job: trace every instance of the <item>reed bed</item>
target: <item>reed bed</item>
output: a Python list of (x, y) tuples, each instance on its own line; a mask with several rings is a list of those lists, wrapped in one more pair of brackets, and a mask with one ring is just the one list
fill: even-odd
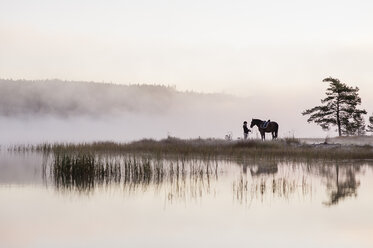
[(50, 163), (43, 167), (43, 174), (49, 174), (52, 181), (58, 190), (72, 190), (82, 192), (90, 192), (98, 186), (102, 186), (114, 184), (122, 184), (132, 191), (139, 187), (145, 188), (149, 185), (160, 185), (165, 181), (180, 183), (180, 181), (184, 181), (187, 177), (191, 180), (195, 181), (198, 179), (209, 178), (212, 174), (217, 175), (217, 165), (213, 168), (211, 164), (196, 160), (191, 160), (187, 162), (183, 160), (179, 161), (169, 161), (162, 159), (154, 159), (143, 156), (126, 155), (112, 156), (103, 156), (88, 152), (63, 152), (59, 151), (52, 154)]
[(73, 188), (82, 191), (90, 190), (94, 188), (96, 184), (101, 184), (115, 182), (120, 182), (121, 178), (121, 167), (119, 163), (105, 162), (102, 161), (95, 156), (89, 153), (85, 154), (79, 153), (80, 154), (55, 153), (53, 157), (53, 161), (50, 168), (54, 184), (57, 188)]
[(303, 143), (296, 139), (291, 138), (272, 141), (248, 140), (249, 141), (230, 141), (215, 139), (191, 139), (187, 140), (174, 138), (169, 138), (158, 141), (150, 139), (146, 139), (129, 143), (104, 142), (82, 143), (63, 143), (31, 145), (21, 145), (8, 148), (9, 150), (22, 152), (27, 151), (50, 153), (65, 153), (70, 152), (102, 154), (145, 154), (157, 158), (168, 158), (187, 159), (194, 158), (212, 160), (219, 160), (223, 159), (232, 160), (258, 159), (315, 160), (373, 160), (373, 147), (369, 145), (331, 145), (323, 144), (311, 145)]
[[(148, 150), (133, 151), (92, 149), (93, 144), (83, 145), (68, 145), (48, 146), (47, 150), (32, 148), (36, 151), (44, 152), (51, 159), (47, 166), (42, 168), (46, 171), (42, 174), (50, 174), (50, 179), (55, 187), (60, 191), (74, 191), (84, 193), (91, 193), (97, 188), (114, 185), (122, 185), (124, 190), (131, 194), (140, 191), (145, 191), (149, 188), (156, 190), (161, 189), (167, 192), (167, 200), (192, 198), (197, 199), (211, 192), (211, 185), (218, 180), (218, 165), (225, 162), (218, 159), (218, 155), (214, 154), (207, 157), (217, 159), (202, 159), (193, 156), (201, 154), (194, 152), (187, 157), (178, 157), (170, 159), (161, 155), (156, 156)], [(299, 149), (312, 149), (316, 151), (321, 148), (305, 146), (294, 140), (287, 141), (283, 140), (275, 142), (250, 143), (218, 141), (220, 144), (214, 141), (208, 141), (219, 151), (223, 146), (228, 149), (241, 149), (247, 152), (253, 150), (259, 153), (257, 163), (250, 163), (250, 159), (239, 162), (242, 167), (241, 177), (233, 183), (233, 191), (238, 201), (242, 202), (255, 198), (261, 199), (266, 192), (271, 192), (281, 198), (288, 198), (295, 192), (301, 192), (306, 195), (310, 192), (309, 185), (303, 176), (301, 181), (290, 180), (286, 175), (274, 178), (277, 173), (280, 160), (276, 159), (263, 159), (260, 154), (277, 149)], [(328, 179), (334, 178), (336, 173), (347, 164), (351, 170), (358, 170), (360, 163), (368, 164), (361, 160), (345, 163), (332, 157), (334, 161), (326, 160), (331, 163), (322, 163), (312, 160), (303, 164), (307, 173), (322, 174)], [(337, 192), (337, 199), (349, 196), (348, 192), (354, 192), (358, 185), (352, 175), (350, 180), (343, 182), (342, 175), (337, 183), (338, 187), (344, 191)], [(343, 147), (332, 147), (321, 151), (338, 152), (340, 157)], [(365, 146), (363, 147), (354, 147), (354, 149), (373, 149)], [(330, 168), (337, 168), (335, 173), (330, 175)], [(293, 154), (302, 158), (297, 150)], [(250, 186), (247, 182), (250, 174)], [(291, 164), (293, 162), (282, 156)], [(338, 185), (339, 181), (344, 184)], [(313, 169), (318, 170), (312, 173)], [(121, 148), (121, 144), (116, 144)], [(163, 154), (171, 154), (167, 152)]]

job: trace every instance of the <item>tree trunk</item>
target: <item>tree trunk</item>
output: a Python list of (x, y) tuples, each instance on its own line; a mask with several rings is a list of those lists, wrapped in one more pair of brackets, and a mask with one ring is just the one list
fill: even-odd
[(340, 113), (340, 107), (339, 100), (340, 102), (339, 97), (338, 95), (337, 102), (337, 109), (336, 114), (337, 120), (338, 132), (340, 137), (342, 136), (341, 129)]
[(339, 114), (337, 114), (337, 120), (338, 130), (339, 136), (342, 136), (341, 129), (341, 123), (339, 118)]

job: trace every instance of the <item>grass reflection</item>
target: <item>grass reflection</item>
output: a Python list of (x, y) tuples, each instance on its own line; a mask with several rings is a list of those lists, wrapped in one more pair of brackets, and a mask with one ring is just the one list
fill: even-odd
[(99, 185), (113, 183), (119, 183), (121, 179), (121, 167), (119, 163), (105, 162), (98, 159), (93, 155), (88, 153), (84, 154), (80, 153), (76, 154), (56, 153), (53, 159), (53, 163), (51, 167), (53, 181), (57, 189), (62, 189), (75, 190), (81, 192), (85, 192), (93, 190), (95, 185)]
[(234, 200), (240, 204), (250, 204), (255, 201), (264, 202), (266, 198), (272, 200), (276, 199), (289, 200), (295, 195), (300, 195), (304, 198), (312, 195), (312, 185), (308, 180), (306, 175), (301, 176), (297, 176), (296, 172), (285, 175), (278, 175), (278, 166), (262, 167), (253, 164), (250, 169), (251, 174), (247, 175), (244, 171), (240, 175), (233, 183), (233, 190)]
[[(97, 188), (118, 185), (122, 186), (124, 191), (130, 194), (134, 194), (147, 191), (149, 187), (158, 193), (163, 188), (167, 193), (167, 197), (169, 201), (181, 200), (185, 201), (200, 198), (211, 193), (211, 181), (218, 181), (218, 164), (210, 161), (194, 160), (175, 160), (153, 159), (145, 156), (141, 157), (135, 156), (100, 156), (90, 153), (55, 153), (49, 166), (43, 166), (43, 175), (46, 175), (48, 169), (50, 172), (50, 177), (56, 189), (62, 192), (76, 192), (89, 194)], [(48, 180), (47, 176), (42, 177)]]
[[(130, 155), (106, 155), (83, 152), (55, 152), (50, 164), (43, 162), (43, 179), (51, 181), (58, 191), (83, 193), (90, 194), (97, 188), (103, 187), (120, 186), (125, 193), (135, 195), (150, 190), (159, 195), (164, 194), (165, 199), (169, 202), (187, 202), (195, 200), (200, 200), (209, 195), (215, 196), (219, 190), (217, 188), (229, 184), (233, 189), (233, 200), (241, 204), (250, 204), (254, 201), (265, 203), (277, 199), (289, 201), (296, 197), (301, 200), (312, 199), (314, 188), (320, 188), (327, 193), (328, 198), (322, 203), (326, 206), (336, 205), (344, 199), (357, 196), (360, 183), (357, 175), (364, 172), (361, 165), (337, 163), (328, 164), (292, 163), (277, 162), (273, 160), (247, 161), (238, 165), (234, 163), (217, 160), (183, 159), (167, 159), (148, 156)], [(314, 180), (321, 182), (314, 186)], [(47, 171), (51, 172), (49, 177)]]

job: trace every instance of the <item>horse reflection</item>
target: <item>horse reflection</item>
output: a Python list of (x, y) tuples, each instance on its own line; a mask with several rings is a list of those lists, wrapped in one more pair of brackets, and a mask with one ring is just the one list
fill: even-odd
[[(242, 174), (233, 183), (233, 193), (237, 202), (241, 204), (251, 204), (254, 200), (258, 200), (262, 202), (269, 199), (276, 198), (290, 199), (290, 198), (299, 193), (304, 196), (311, 195), (312, 186), (304, 176), (301, 179), (287, 175), (283, 175), (279, 174), (279, 167), (277, 161), (263, 161), (259, 164), (248, 166), (245, 162), (242, 166)], [(247, 171), (250, 171), (251, 178), (247, 177)]]
[(256, 177), (264, 175), (274, 175), (278, 173), (278, 166), (276, 162), (268, 162), (264, 163), (263, 161), (263, 163), (257, 166), (250, 168), (250, 173), (252, 177)]

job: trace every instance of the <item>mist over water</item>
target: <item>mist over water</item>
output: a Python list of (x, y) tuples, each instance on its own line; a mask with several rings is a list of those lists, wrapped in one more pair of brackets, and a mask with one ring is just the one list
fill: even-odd
[(36, 81), (22, 81), (0, 80), (0, 87), (1, 91), (0, 120), (1, 143), (57, 141), (82, 141), (105, 140), (126, 141), (144, 138), (164, 138), (169, 135), (186, 138), (195, 137), (215, 137), (222, 138), (236, 126), (240, 129), (244, 113), (245, 99), (222, 94), (205, 94), (190, 92), (180, 92), (172, 87), (145, 85), (135, 85), (127, 86), (108, 84), (77, 82), (63, 82), (58, 80)]
[[(234, 140), (242, 136), (242, 123), (245, 119), (250, 122), (251, 118), (270, 119), (280, 123), (280, 137), (296, 135), (302, 137), (321, 136), (325, 135), (318, 127), (308, 125), (300, 114), (302, 108), (295, 104), (290, 96), (280, 104), (266, 97), (238, 97), (226, 94), (210, 93), (182, 92), (173, 87), (156, 85), (121, 85), (86, 82), (69, 82), (58, 80), (31, 81), (23, 80), (14, 81), (1, 79), (0, 84), (0, 135), (2, 144), (13, 143), (62, 142), (80, 142), (101, 140), (128, 141), (146, 138), (160, 139), (169, 136), (174, 136), (182, 138), (224, 138), (226, 134), (232, 132)], [(255, 127), (250, 137), (257, 137), (257, 132)]]

